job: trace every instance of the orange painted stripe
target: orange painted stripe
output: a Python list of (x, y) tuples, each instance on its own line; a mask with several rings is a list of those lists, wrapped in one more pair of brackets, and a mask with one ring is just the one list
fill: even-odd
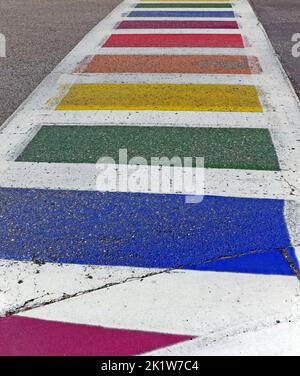
[(261, 69), (257, 58), (244, 56), (232, 55), (96, 55), (83, 60), (76, 69), (75, 73), (191, 73), (214, 74), (243, 74), (260, 73)]

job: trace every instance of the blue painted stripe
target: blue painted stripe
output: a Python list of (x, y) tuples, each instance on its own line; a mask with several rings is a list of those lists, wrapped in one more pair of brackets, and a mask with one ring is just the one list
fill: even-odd
[[(245, 273), (252, 274), (284, 275), (294, 275), (290, 267), (283, 257), (280, 251), (274, 251), (266, 252), (260, 252), (227, 259), (219, 260), (205, 264), (192, 267), (189, 269), (195, 270), (225, 272)], [(290, 250), (289, 253), (295, 264), (299, 268), (298, 262), (295, 256), (294, 250)]]
[(196, 17), (223, 18), (234, 18), (235, 16), (233, 11), (133, 11), (129, 13), (128, 17), (193, 17), (198, 18)]
[[(206, 196), (201, 204), (185, 204), (185, 196), (132, 193), (111, 193), (0, 188), (0, 258), (18, 260), (35, 260), (47, 262), (163, 268), (171, 268), (185, 265), (186, 269), (196, 268), (187, 265), (200, 263), (226, 256), (231, 257), (251, 251), (268, 251), (266, 255), (291, 246), (283, 215), (283, 201), (279, 200), (230, 198)], [(286, 268), (286, 262), (274, 254), (271, 259), (261, 259), (261, 264), (249, 257), (247, 262), (252, 264), (246, 271), (267, 274), (291, 274)], [(243, 272), (245, 257), (234, 260), (234, 270)], [(223, 270), (231, 269), (223, 263)], [(270, 266), (270, 260), (275, 264)]]

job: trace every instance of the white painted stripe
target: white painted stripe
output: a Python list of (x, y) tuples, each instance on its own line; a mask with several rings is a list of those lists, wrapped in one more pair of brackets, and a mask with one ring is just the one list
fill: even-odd
[[(191, 271), (181, 271), (177, 270), (119, 285), (55, 304), (39, 308), (23, 314), (25, 316), (53, 320), (103, 326), (107, 327), (159, 332), (199, 336), (202, 340), (203, 345), (227, 335), (232, 335), (275, 324), (277, 319), (283, 322), (300, 318), (300, 285), (296, 278), (292, 277), (239, 274)], [(56, 283), (54, 278), (52, 290)]]
[[(53, 189), (78, 190), (97, 191), (95, 190), (112, 191), (116, 191), (106, 186), (97, 185), (97, 177), (99, 174), (96, 169), (96, 165), (90, 164), (39, 163), (21, 162), (1, 163), (0, 186), (7, 187)], [(213, 169), (205, 169), (204, 177), (205, 195), (219, 195), (229, 197), (268, 198), (300, 201), (300, 193), (297, 191), (293, 192), (289, 184), (282, 179), (284, 172), (259, 171), (247, 170)], [(157, 184), (153, 184), (151, 188), (145, 188), (133, 179), (130, 186), (130, 192), (159, 193), (155, 188)], [(147, 181), (148, 175), (148, 171), (146, 166), (140, 166), (140, 176), (142, 181)], [(202, 187), (199, 187), (198, 194), (202, 194)], [(121, 183), (123, 176), (119, 176)], [(178, 190), (177, 194), (182, 193)], [(174, 193), (171, 191), (165, 193)]]
[(217, 343), (212, 343), (204, 345), (201, 337), (193, 340), (184, 342), (144, 354), (144, 356), (232, 356), (300, 356), (300, 320), (291, 322), (277, 323), (254, 332), (246, 332), (232, 337), (220, 338)]
[(264, 87), (271, 87), (271, 77), (269, 83), (264, 76), (260, 75), (216, 74), (191, 74), (177, 73), (179, 74), (168, 73), (164, 74), (160, 73), (94, 73), (82, 73), (80, 74), (76, 74), (64, 75), (64, 80), (65, 84), (96, 83), (142, 83), (153, 84), (157, 83), (192, 84), (217, 84), (240, 85), (264, 85)]
[[(171, 125), (175, 127), (186, 126), (216, 127), (249, 128), (275, 128), (282, 129), (290, 126), (292, 130), (296, 123), (292, 122), (295, 118), (283, 112), (245, 113), (216, 112), (191, 112), (181, 111), (177, 112), (171, 111), (111, 111), (107, 110), (103, 111), (56, 111), (46, 110), (41, 113), (32, 116), (32, 120), (37, 124), (63, 124), (68, 125), (72, 124), (99, 125), (105, 124), (118, 125), (143, 125), (146, 121), (148, 125), (158, 125), (166, 126)], [(35, 127), (32, 123), (27, 126)], [(54, 99), (59, 102), (59, 97)], [(9, 133), (13, 134), (12, 128)], [(20, 123), (15, 125), (20, 127)], [(24, 129), (26, 128), (26, 124), (24, 124)]]
[(0, 260), (0, 278), (1, 282), (0, 297), (0, 316), (11, 310), (19, 310), (25, 301), (33, 300), (27, 304), (25, 308), (29, 308), (57, 299), (61, 299), (64, 294), (71, 295), (82, 292), (99, 288), (135, 278), (140, 278), (151, 273), (159, 273), (163, 271), (159, 269), (150, 269), (123, 267), (93, 266), (87, 265), (63, 264), (48, 264), (39, 265), (32, 262), (25, 262), (4, 260)]
[(149, 54), (157, 54), (170, 55), (175, 54), (180, 55), (185, 54), (198, 55), (202, 54), (217, 55), (223, 54), (230, 55), (253, 55), (255, 51), (253, 48), (230, 48), (224, 49), (226, 48), (124, 48), (126, 47), (118, 48), (102, 48), (99, 46), (94, 49), (87, 49), (84, 56), (94, 54)]
[(184, 34), (241, 34), (241, 30), (237, 29), (225, 29), (227, 28), (221, 29), (187, 29), (188, 28), (182, 29), (171, 29), (166, 28), (162, 29), (117, 29), (113, 30), (113, 34), (168, 34), (179, 34), (177, 33)]

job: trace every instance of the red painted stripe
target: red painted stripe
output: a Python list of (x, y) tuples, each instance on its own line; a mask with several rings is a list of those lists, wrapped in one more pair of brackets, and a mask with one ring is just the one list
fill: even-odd
[(146, 21), (123, 21), (118, 25), (117, 29), (239, 29), (238, 25), (236, 21)]
[(136, 355), (191, 339), (193, 337), (136, 331), (123, 330), (68, 323), (56, 322), (15, 316), (7, 318), (0, 318), (0, 356), (76, 356), (125, 356)]
[(241, 35), (237, 34), (113, 34), (102, 47), (195, 47), (226, 48), (242, 48), (244, 47)]

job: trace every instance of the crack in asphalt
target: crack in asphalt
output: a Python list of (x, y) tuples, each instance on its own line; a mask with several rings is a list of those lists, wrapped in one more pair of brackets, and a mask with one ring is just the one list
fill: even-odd
[(288, 181), (285, 177), (281, 175), (283, 181), (289, 186), (291, 190), (290, 194), (292, 195), (290, 196), (296, 196), (294, 192), (299, 192), (300, 194), (300, 190), (295, 186)]
[(281, 253), (285, 260), (289, 265), (289, 266), (296, 276), (300, 283), (300, 271), (299, 271), (289, 255), (286, 250), (287, 249), (283, 249), (282, 248)]
[(21, 305), (13, 309), (6, 312), (4, 316), (6, 317), (37, 308), (38, 308), (63, 301), (69, 299), (84, 295), (101, 290), (107, 288), (123, 284), (137, 280), (142, 280), (149, 277), (161, 274), (171, 272), (168, 268), (167, 270), (162, 270), (158, 272), (148, 273), (142, 276), (136, 277), (129, 277), (121, 281), (108, 283), (97, 287), (81, 291), (75, 292), (77, 293), (69, 294), (63, 293), (60, 297), (46, 301), (32, 304), (28, 306), (29, 303), (32, 303), (37, 300), (41, 299), (49, 294), (45, 294), (42, 296), (31, 299), (26, 301)]
[(31, 310), (67, 300), (105, 289), (138, 280), (143, 281), (144, 279), (163, 274), (171, 273), (195, 266), (199, 265), (203, 265), (219, 261), (231, 259), (253, 254), (280, 251), (283, 257), (299, 281), (300, 283), (300, 273), (287, 252), (288, 249), (298, 246), (300, 244), (295, 244), (283, 249), (283, 248), (274, 249), (270, 250), (266, 249), (253, 250), (245, 252), (241, 252), (232, 256), (220, 256), (201, 262), (188, 264), (153, 272), (137, 277), (129, 277), (121, 281), (108, 283), (100, 286), (89, 289), (87, 289), (70, 294), (64, 293), (59, 297), (41, 302), (35, 302), (51, 294), (47, 293), (39, 297), (33, 298), (26, 301), (23, 304), (5, 312), (3, 316), (8, 317), (23, 312)]

